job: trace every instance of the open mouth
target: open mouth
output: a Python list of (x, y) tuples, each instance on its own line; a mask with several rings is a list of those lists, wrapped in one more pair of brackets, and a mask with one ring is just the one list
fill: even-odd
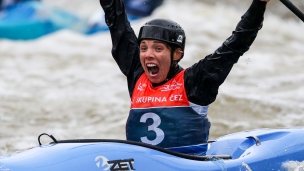
[(155, 64), (147, 64), (147, 68), (150, 75), (152, 76), (156, 76), (159, 72), (159, 67)]

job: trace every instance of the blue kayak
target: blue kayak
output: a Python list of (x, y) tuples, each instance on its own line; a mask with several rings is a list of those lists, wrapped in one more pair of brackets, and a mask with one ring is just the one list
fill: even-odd
[(116, 171), (120, 170), (139, 171), (235, 171), (269, 171), (288, 170), (288, 164), (291, 162), (300, 162), (304, 161), (304, 128), (291, 128), (289, 129), (260, 129), (235, 133), (218, 138), (213, 141), (209, 142), (208, 150), (206, 156), (196, 156), (178, 153), (143, 143), (122, 140), (98, 139), (68, 140), (58, 141), (52, 136), (54, 142), (47, 145), (41, 145), (12, 154), (0, 157), (0, 171), (65, 171), (69, 170), (78, 171)]
[(0, 13), (0, 38), (3, 38), (17, 40), (28, 40), (37, 38), (62, 29), (67, 29), (78, 30), (84, 28), (76, 28), (80, 26), (83, 27), (83, 25), (81, 25), (83, 22), (80, 18), (73, 14), (58, 8), (49, 6), (47, 4), (36, 1), (24, 1), (26, 2), (21, 2), (4, 9)]

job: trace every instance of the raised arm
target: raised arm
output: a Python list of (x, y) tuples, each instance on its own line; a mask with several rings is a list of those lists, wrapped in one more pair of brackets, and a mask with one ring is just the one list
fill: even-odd
[(186, 71), (185, 80), (185, 85), (190, 85), (186, 89), (188, 96), (189, 101), (201, 105), (208, 105), (214, 101), (218, 93), (219, 86), (223, 83), (230, 71), (233, 66), (244, 53), (249, 50), (249, 48), (255, 39), (258, 32), (262, 27), (263, 18), (266, 7), (266, 5), (269, 0), (253, 0), (252, 4), (247, 11), (242, 17), (235, 30), (231, 36), (212, 54), (201, 60), (195, 64)]
[(133, 89), (136, 80), (140, 73), (138, 72), (143, 72), (140, 62), (139, 57), (139, 48), (137, 42), (137, 38), (127, 18), (123, 1), (121, 0), (100, 0), (100, 3), (105, 13), (105, 20), (109, 28), (112, 40), (112, 55), (124, 75), (127, 76), (128, 81), (128, 85), (130, 96)]
[(105, 13), (105, 21), (109, 28), (112, 40), (112, 54), (119, 67), (124, 75), (128, 76), (136, 64), (140, 66), (139, 57), (139, 50), (137, 42), (137, 38), (127, 18), (123, 1), (121, 0), (100, 0), (101, 7), (102, 7)]

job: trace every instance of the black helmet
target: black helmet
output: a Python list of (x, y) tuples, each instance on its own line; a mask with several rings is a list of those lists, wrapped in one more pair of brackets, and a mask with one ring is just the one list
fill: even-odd
[(162, 41), (167, 42), (167, 43), (176, 45), (182, 49), (182, 51), (184, 51), (186, 38), (185, 33), (181, 26), (175, 22), (172, 21), (167, 19), (155, 19), (148, 22), (143, 26), (141, 28), (138, 36), (138, 40), (139, 44), (142, 39), (153, 39)]

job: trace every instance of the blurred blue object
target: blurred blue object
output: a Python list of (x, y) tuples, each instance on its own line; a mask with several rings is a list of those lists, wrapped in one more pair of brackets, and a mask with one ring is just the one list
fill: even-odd
[[(102, 10), (97, 12), (87, 19), (82, 19), (77, 16), (62, 9), (50, 6), (38, 0), (0, 0), (0, 21), (0, 39), (23, 40), (28, 40), (35, 39), (62, 29), (67, 29), (75, 31), (82, 34), (89, 35), (108, 30), (108, 27), (104, 20), (104, 14)], [(129, 20), (133, 21), (150, 15), (156, 8), (162, 4), (163, 0), (124, 0), (127, 14)]]
[(41, 1), (39, 0), (0, 0), (0, 10), (2, 10), (9, 7), (14, 5), (18, 3), (30, 1)]
[[(125, 7), (129, 21), (133, 21), (151, 15), (154, 10), (163, 3), (163, 0), (124, 0)], [(95, 34), (95, 33), (108, 30), (108, 27), (105, 22), (104, 15), (103, 11), (99, 11), (91, 16), (87, 23), (87, 28), (85, 32), (84, 33), (88, 35)]]
[[(108, 31), (109, 29), (105, 21), (105, 17), (103, 11), (98, 11), (89, 18), (86, 25), (87, 25), (87, 27), (85, 31), (84, 30), (84, 34), (89, 35), (104, 31)], [(138, 17), (127, 14), (129, 21), (133, 21), (141, 18), (142, 17)]]
[(128, 14), (139, 17), (143, 17), (151, 15), (152, 12), (159, 6), (163, 3), (163, 0), (124, 0), (126, 10)]
[(77, 16), (65, 11), (58, 8), (53, 7), (49, 6), (44, 3), (37, 1), (25, 1), (10, 6), (0, 11), (0, 38), (4, 39), (2, 38), (17, 40), (28, 40), (37, 38), (47, 34), (52, 33), (61, 29), (68, 29), (79, 30), (80, 24), (82, 21)]

